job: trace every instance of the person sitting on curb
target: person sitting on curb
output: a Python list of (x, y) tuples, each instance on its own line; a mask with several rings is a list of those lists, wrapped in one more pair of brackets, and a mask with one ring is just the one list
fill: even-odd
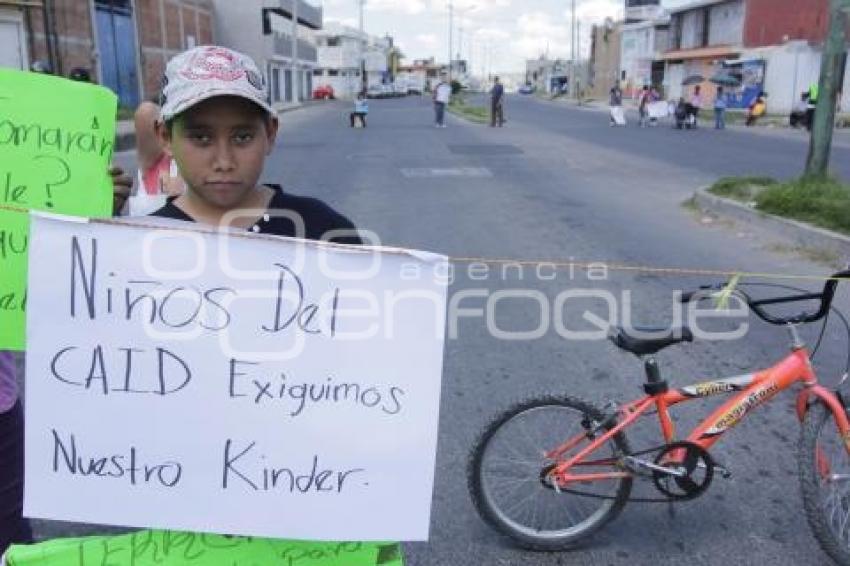
[(789, 125), (793, 128), (808, 127), (808, 109), (809, 93), (807, 91), (801, 93), (800, 101), (799, 99), (793, 107), (789, 117)]
[(749, 107), (746, 122), (746, 126), (749, 127), (755, 125), (759, 118), (761, 118), (766, 112), (766, 100), (767, 94), (762, 91)]
[(350, 116), (350, 124), (352, 128), (356, 127), (356, 121), (359, 120), (362, 127), (367, 128), (366, 117), (369, 111), (368, 101), (366, 100), (365, 93), (360, 92), (357, 97), (354, 104), (354, 109)]

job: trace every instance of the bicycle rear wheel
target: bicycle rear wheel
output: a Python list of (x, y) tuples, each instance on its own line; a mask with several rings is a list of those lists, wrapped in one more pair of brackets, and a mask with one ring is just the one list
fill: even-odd
[[(558, 492), (545, 482), (546, 472), (556, 463), (546, 459), (544, 454), (584, 431), (582, 420), (601, 422), (603, 416), (600, 410), (578, 399), (548, 396), (518, 403), (493, 420), (485, 429), (473, 449), (468, 468), (468, 481), (472, 499), (481, 517), (490, 525), (523, 547), (535, 550), (560, 550), (574, 547), (617, 516), (628, 499), (632, 484), (631, 477), (605, 479), (568, 486), (570, 490), (581, 491), (583, 496), (567, 491)], [(610, 461), (629, 452), (627, 440), (619, 433), (588, 457), (594, 461), (608, 458), (609, 462), (575, 467), (573, 472), (585, 474), (617, 471)], [(579, 448), (588, 444), (584, 440)]]
[(798, 457), (803, 501), (806, 515), (814, 535), (824, 551), (839, 564), (850, 565), (850, 456), (847, 452), (840, 432), (833, 422), (831, 412), (820, 402), (811, 407), (804, 420), (798, 450)]

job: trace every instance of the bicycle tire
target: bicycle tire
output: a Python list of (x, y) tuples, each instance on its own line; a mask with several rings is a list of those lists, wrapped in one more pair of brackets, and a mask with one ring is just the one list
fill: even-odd
[[(574, 527), (546, 530), (539, 526), (524, 525), (520, 520), (508, 517), (507, 512), (495, 500), (486, 482), (484, 465), (493, 441), (504, 428), (524, 415), (547, 408), (563, 409), (576, 413), (577, 417), (587, 416), (600, 423), (604, 417), (602, 411), (590, 404), (575, 398), (550, 395), (526, 400), (515, 404), (500, 414), (487, 425), (477, 440), (470, 455), (467, 471), (468, 485), (472, 500), (479, 514), (486, 523), (525, 549), (540, 551), (554, 551), (574, 548), (615, 518), (621, 512), (629, 497), (632, 485), (632, 477), (612, 479), (605, 483), (612, 485), (611, 494), (606, 498), (595, 498), (556, 491), (543, 485), (540, 475), (546, 464), (542, 446), (538, 463), (530, 462), (529, 473), (513, 482), (527, 484), (531, 487), (539, 486), (540, 491), (555, 499), (563, 497), (563, 505), (569, 497), (571, 502), (584, 501), (598, 508), (584, 521)], [(627, 439), (620, 432), (605, 444), (612, 450), (612, 456), (630, 453)], [(560, 431), (558, 440), (550, 448), (567, 439), (574, 432)], [(604, 447), (600, 447), (594, 454), (600, 454)], [(532, 523), (536, 517), (536, 510), (532, 515)]]
[[(825, 474), (833, 474), (838, 468), (834, 464), (841, 461), (843, 474), (850, 474), (850, 457), (845, 450), (840, 437), (840, 432), (834, 425), (826, 426), (832, 419), (831, 412), (821, 403), (816, 403), (809, 410), (803, 422), (798, 448), (798, 458), (803, 504), (806, 516), (813, 534), (821, 547), (837, 564), (850, 565), (850, 532), (846, 534), (847, 528), (835, 524), (836, 517), (835, 508), (827, 508), (828, 499), (835, 494), (835, 486), (843, 487), (843, 492), (839, 492), (839, 500), (835, 503), (841, 506), (845, 523), (850, 522), (850, 481), (842, 480), (835, 481), (825, 478)], [(829, 461), (828, 447), (822, 439), (822, 433), (832, 431), (838, 440), (836, 463)], [(829, 470), (825, 471), (823, 462), (828, 462)], [(824, 460), (819, 462), (818, 447)], [(841, 530), (846, 533), (842, 538)]]

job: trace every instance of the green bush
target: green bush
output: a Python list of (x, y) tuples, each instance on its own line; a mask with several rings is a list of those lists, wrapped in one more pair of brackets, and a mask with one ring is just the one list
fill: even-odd
[(710, 193), (748, 203), (754, 202), (757, 210), (783, 217), (791, 218), (850, 235), (850, 186), (832, 178), (802, 178), (782, 183), (768, 177), (727, 177), (719, 180), (709, 189)]
[(850, 187), (833, 178), (821, 179), (810, 179), (805, 177), (794, 181), (769, 187), (757, 195), (756, 200), (758, 209), (768, 213), (792, 218), (844, 233), (850, 233)]
[(761, 177), (754, 176), (750, 177), (724, 177), (717, 181), (709, 190), (713, 194), (746, 202), (754, 200), (755, 196), (763, 191), (767, 187), (778, 184), (778, 181), (768, 177)]

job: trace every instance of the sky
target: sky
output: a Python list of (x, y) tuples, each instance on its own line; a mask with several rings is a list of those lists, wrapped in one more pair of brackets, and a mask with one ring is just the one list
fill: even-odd
[[(461, 52), (462, 58), (470, 61), (474, 72), (510, 73), (525, 71), (525, 60), (548, 53), (551, 58), (570, 58), (570, 0), (453, 0), (454, 10), (453, 54)], [(369, 34), (381, 36), (390, 34), (404, 53), (408, 62), (433, 56), (439, 62), (447, 62), (449, 50), (449, 31), (448, 0), (366, 0), (365, 15), (365, 29)], [(604, 22), (606, 17), (622, 17), (624, 1), (620, 0), (576, 0), (576, 11), (579, 24), (580, 55), (587, 57), (590, 49), (590, 25)], [(325, 21), (336, 21), (357, 28), (359, 0), (313, 0), (314, 4), (323, 4)], [(664, 7), (676, 7), (692, 0), (661, 0)]]

